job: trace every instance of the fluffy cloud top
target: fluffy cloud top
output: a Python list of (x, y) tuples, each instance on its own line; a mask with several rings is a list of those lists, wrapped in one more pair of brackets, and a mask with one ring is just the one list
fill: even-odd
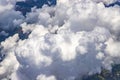
[[(1, 18), (0, 16), (0, 21), (2, 25), (0, 29), (4, 30), (9, 29), (13, 29), (17, 26), (21, 27), (20, 31), (24, 34), (29, 33), (27, 34), (28, 38), (21, 40), (17, 32), (12, 36), (1, 42), (0, 47), (0, 54), (5, 55), (4, 59), (0, 63), (0, 79), (2, 80), (6, 79), (17, 80), (74, 80), (80, 78), (84, 75), (90, 75), (94, 73), (98, 73), (101, 71), (101, 67), (111, 70), (111, 64), (119, 64), (120, 54), (120, 43), (119, 38), (120, 30), (119, 25), (120, 27), (120, 11), (119, 13), (120, 8), (119, 6), (105, 7), (104, 4), (109, 4), (114, 2), (117, 0), (64, 0), (66, 1), (59, 0), (56, 6), (49, 7), (45, 5), (41, 9), (37, 9), (33, 7), (31, 12), (26, 15), (24, 18), (21, 13), (14, 10), (14, 3), (16, 1), (9, 0), (5, 0), (0, 2), (0, 6), (4, 5), (8, 5), (4, 8), (7, 10), (0, 10)], [(11, 4), (13, 7), (7, 7)], [(1, 34), (4, 35), (3, 31)]]

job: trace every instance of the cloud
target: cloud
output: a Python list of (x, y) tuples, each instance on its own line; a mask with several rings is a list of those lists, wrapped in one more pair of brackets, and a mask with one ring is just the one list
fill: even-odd
[(24, 18), (21, 14), (20, 12), (14, 10), (14, 8), (16, 1), (14, 0), (1, 0), (0, 3), (0, 16), (1, 14), (0, 21), (0, 29), (5, 30), (12, 30), (19, 25), (20, 25), (20, 22), (21, 24)]
[[(101, 71), (101, 67), (105, 68), (109, 70), (112, 68), (110, 64), (119, 64), (120, 54), (119, 56), (120, 50), (120, 44), (119, 37), (120, 32), (119, 25), (120, 27), (119, 21), (120, 23), (119, 6), (109, 7), (104, 6), (105, 3), (110, 4), (116, 0), (109, 1), (111, 0), (98, 0), (100, 1), (92, 0), (75, 0), (73, 1), (69, 0), (61, 1), (63, 0), (58, 0), (58, 5), (49, 7), (44, 4), (43, 8), (32, 8), (32, 11), (26, 14), (24, 18), (20, 12), (14, 10), (14, 5), (15, 1), (10, 0), (10, 1), (4, 0), (6, 1), (0, 1), (1, 2), (0, 6), (7, 5), (3, 11), (1, 8), (0, 13), (1, 14), (0, 21), (1, 24), (0, 29), (5, 30), (10, 30), (15, 28), (18, 26), (22, 28), (21, 31), (23, 34), (28, 33), (28, 38), (21, 40), (18, 33), (16, 33), (0, 43), (0, 54), (4, 54), (5, 58), (0, 62), (0, 79), (23, 80), (74, 80), (79, 77), (81, 78), (84, 75), (90, 75), (95, 73), (99, 73)], [(7, 33), (1, 32), (2, 35)], [(13, 7), (7, 7), (12, 5)]]
[(47, 77), (44, 75), (39, 75), (37, 78), (37, 80), (56, 80), (54, 76)]

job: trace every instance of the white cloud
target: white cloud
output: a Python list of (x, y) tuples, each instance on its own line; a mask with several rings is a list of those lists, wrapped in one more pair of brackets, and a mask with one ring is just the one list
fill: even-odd
[(37, 80), (56, 80), (54, 76), (51, 76), (47, 77), (44, 75), (39, 75), (37, 78)]
[(41, 9), (33, 8), (32, 12), (28, 13), (25, 18), (21, 13), (16, 11), (9, 7), (8, 3), (14, 6), (15, 1), (9, 0), (2, 0), (0, 6), (6, 5), (5, 10), (1, 9), (0, 12), (1, 16), (0, 17), (0, 21), (1, 25), (0, 28), (5, 29), (12, 29), (17, 26), (21, 26), (23, 33), (29, 33), (28, 38), (23, 40), (19, 39), (17, 32), (15, 35), (8, 38), (4, 41), (2, 41), (0, 45), (1, 49), (1, 54), (5, 54), (5, 58), (3, 60), (0, 64), (0, 79), (6, 79), (10, 78), (13, 80), (36, 80), (34, 79), (41, 80), (73, 80), (78, 77), (82, 77), (84, 75), (96, 73), (101, 71), (101, 66), (107, 69), (111, 69), (111, 64), (115, 63), (119, 64), (120, 54), (119, 56), (120, 50), (120, 41), (118, 40), (120, 31), (119, 27), (120, 23), (119, 7), (115, 7), (117, 6), (107, 8), (104, 6), (104, 2), (108, 4), (114, 1), (106, 0), (98, 0), (100, 1), (92, 0), (67, 0), (65, 1), (59, 0), (57, 5), (55, 7), (51, 7), (45, 6)]
[(16, 1), (17, 0), (1, 0), (0, 3), (0, 29), (7, 30), (13, 30), (16, 26), (17, 28), (19, 24), (20, 25), (22, 22), (24, 18), (22, 14), (18, 11), (15, 11), (14, 9)]

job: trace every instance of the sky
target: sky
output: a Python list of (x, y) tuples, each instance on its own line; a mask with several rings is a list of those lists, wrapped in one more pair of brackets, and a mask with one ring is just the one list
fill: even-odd
[[(21, 1), (26, 4), (28, 1), (18, 0), (0, 0), (0, 80), (10, 80), (8, 79), (15, 80), (74, 80), (80, 78), (85, 75), (90, 75), (101, 72), (101, 67), (111, 71), (113, 64), (120, 64), (119, 60), (120, 60), (120, 23), (120, 6), (116, 4), (112, 6), (105, 6), (110, 4), (116, 3), (117, 0), (57, 0), (57, 5), (51, 5), (45, 4), (40, 7), (35, 6), (29, 7), (30, 11), (27, 12), (25, 7), (25, 15), (21, 9), (16, 11), (16, 5)], [(22, 7), (24, 6), (19, 6)]]

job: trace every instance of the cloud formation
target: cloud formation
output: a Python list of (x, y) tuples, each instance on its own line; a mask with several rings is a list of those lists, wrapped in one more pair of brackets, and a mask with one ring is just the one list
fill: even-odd
[[(18, 26), (22, 28), (19, 31), (23, 32), (23, 37), (27, 33), (28, 38), (22, 40), (19, 36), (19, 33), (17, 33), (12, 36), (1, 42), (0, 47), (0, 54), (5, 55), (4, 59), (0, 63), (0, 79), (2, 80), (6, 79), (17, 80), (74, 80), (81, 77), (85, 75), (89, 75), (100, 72), (101, 68), (105, 68), (111, 71), (111, 64), (119, 64), (120, 54), (120, 35), (119, 37), (120, 31), (120, 17), (119, 13), (120, 8), (119, 6), (107, 7), (103, 4), (109, 4), (115, 2), (116, 0), (64, 0), (59, 0), (56, 6), (49, 7), (45, 4), (42, 8), (38, 8), (33, 7), (31, 12), (27, 13), (25, 18), (19, 11), (14, 11), (15, 1), (9, 0), (2, 0), (0, 3), (0, 7), (6, 6), (4, 10), (1, 9), (0, 12), (1, 15), (0, 20), (1, 25), (0, 27), (1, 31), (13, 29)], [(7, 34), (2, 32), (1, 32), (0, 35)], [(13, 7), (7, 7), (11, 5)]]

